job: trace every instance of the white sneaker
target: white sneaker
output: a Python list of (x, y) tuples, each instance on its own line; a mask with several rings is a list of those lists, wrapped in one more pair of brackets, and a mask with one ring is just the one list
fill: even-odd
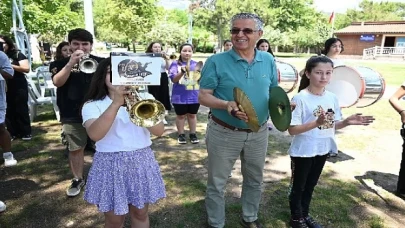
[(168, 123), (166, 119), (163, 119), (164, 126), (165, 125), (169, 124)]
[(6, 206), (4, 202), (0, 201), (0, 213), (5, 211), (6, 210)]
[(3, 157), (5, 161), (4, 164), (6, 167), (15, 166), (17, 164), (17, 160), (15, 160), (12, 153), (10, 152), (6, 153), (3, 153)]

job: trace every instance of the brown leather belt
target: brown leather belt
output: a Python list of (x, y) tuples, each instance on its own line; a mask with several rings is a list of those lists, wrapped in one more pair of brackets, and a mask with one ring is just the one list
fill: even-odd
[(232, 126), (226, 123), (212, 115), (211, 114), (211, 119), (216, 123), (221, 126), (229, 129), (234, 131), (238, 131), (250, 133), (253, 131), (251, 129), (247, 129), (239, 128)]

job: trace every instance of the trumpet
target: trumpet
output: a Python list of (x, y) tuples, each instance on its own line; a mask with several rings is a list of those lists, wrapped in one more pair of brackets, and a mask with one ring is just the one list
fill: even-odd
[(77, 65), (76, 63), (72, 69), (73, 72), (78, 72), (80, 71), (87, 74), (91, 74), (95, 72), (97, 68), (98, 64), (98, 63), (95, 59), (91, 58), (89, 54), (84, 54)]
[(135, 125), (143, 127), (151, 127), (156, 125), (164, 119), (165, 115), (165, 109), (164, 105), (160, 102), (154, 99), (143, 99), (138, 92), (138, 87), (132, 85), (129, 89), (130, 93), (124, 97), (125, 101), (126, 108), (130, 116), (130, 119)]

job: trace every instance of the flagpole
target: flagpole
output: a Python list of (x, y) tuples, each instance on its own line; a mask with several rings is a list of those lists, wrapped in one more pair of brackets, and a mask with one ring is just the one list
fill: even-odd
[(334, 10), (333, 12), (332, 15), (333, 13), (332, 18), (332, 24), (331, 37), (334, 37), (334, 28), (335, 18), (336, 16)]

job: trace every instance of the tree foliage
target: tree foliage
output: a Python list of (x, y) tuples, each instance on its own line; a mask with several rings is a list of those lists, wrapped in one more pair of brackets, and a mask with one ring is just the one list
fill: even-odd
[[(27, 32), (33, 34), (48, 34), (47, 37), (54, 39), (61, 39), (65, 36), (67, 31), (78, 26), (83, 26), (83, 20), (79, 19), (84, 17), (82, 11), (76, 11), (74, 6), (78, 4), (79, 0), (55, 0), (51, 1), (35, 0), (27, 0), (23, 1), (24, 5), (23, 12), (23, 19)], [(12, 1), (0, 1), (0, 32), (2, 33), (9, 34), (12, 27)]]
[(343, 28), (349, 25), (353, 22), (366, 21), (383, 21), (402, 20), (405, 16), (405, 3), (384, 1), (380, 2), (374, 2), (370, 0), (363, 0), (359, 6), (360, 10), (352, 9), (348, 9), (345, 14), (337, 14), (336, 17), (335, 25), (337, 29)]

